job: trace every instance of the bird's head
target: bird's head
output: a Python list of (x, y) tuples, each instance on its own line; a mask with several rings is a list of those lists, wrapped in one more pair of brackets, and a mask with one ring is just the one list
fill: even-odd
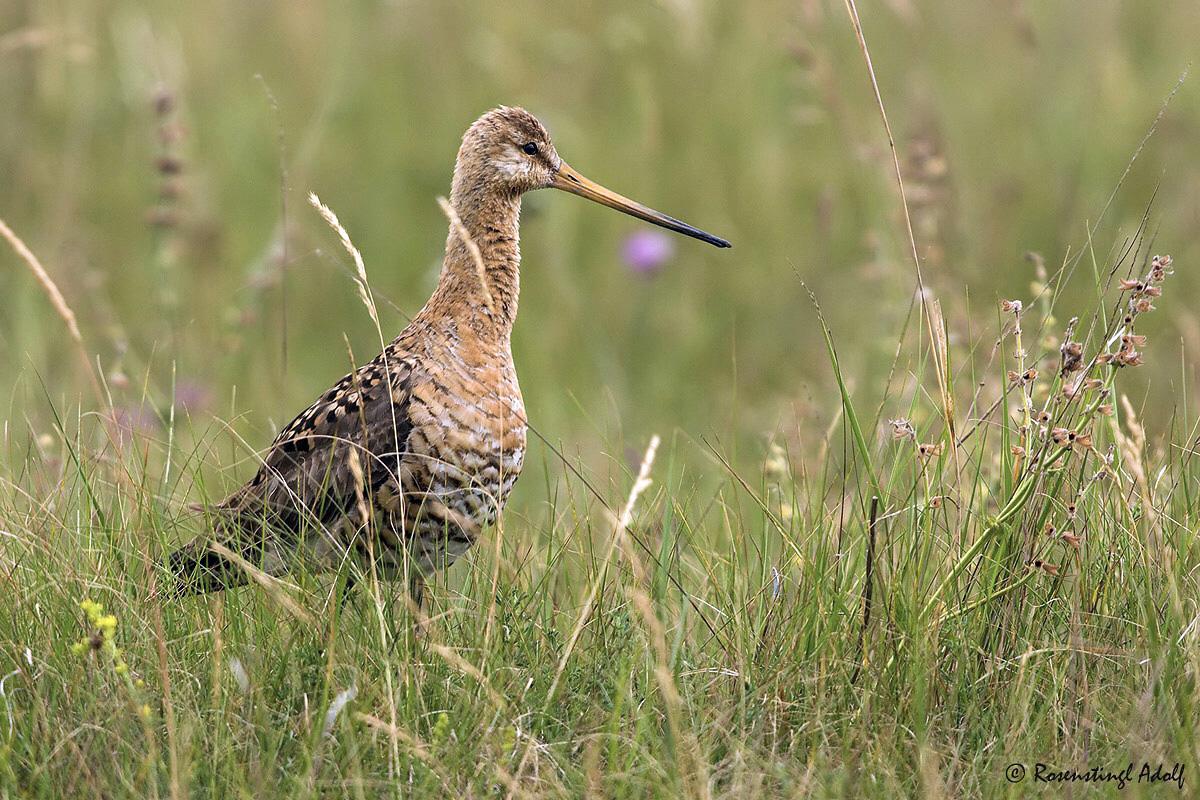
[(458, 156), (455, 175), (455, 193), (458, 201), (468, 201), (472, 194), (483, 193), (516, 196), (535, 189), (554, 188), (573, 193), (665, 228), (702, 240), (719, 247), (730, 247), (728, 242), (626, 198), (595, 183), (571, 169), (557, 153), (546, 129), (538, 119), (524, 109), (512, 107), (499, 107), (483, 115), (466, 131)]
[(465, 133), (458, 157), (458, 170), (470, 174), (493, 191), (516, 194), (553, 185), (554, 178), (562, 163), (545, 128), (538, 119), (524, 109), (508, 107), (499, 107), (483, 115)]

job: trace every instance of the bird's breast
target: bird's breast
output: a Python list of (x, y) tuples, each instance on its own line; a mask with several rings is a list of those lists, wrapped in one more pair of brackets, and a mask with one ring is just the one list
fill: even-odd
[(405, 450), (416, 485), (405, 488), (436, 494), (453, 509), (484, 525), (494, 522), (522, 468), (526, 445), (525, 413), (515, 370), (506, 348), (497, 354), (478, 354), (450, 348), (425, 361), (413, 380), (410, 402), (411, 433)]

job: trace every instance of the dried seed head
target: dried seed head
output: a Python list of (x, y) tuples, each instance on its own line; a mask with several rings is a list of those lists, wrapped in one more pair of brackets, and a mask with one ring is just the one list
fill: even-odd
[(1059, 565), (1052, 564), (1038, 559), (1031, 559), (1028, 563), (1031, 568), (1036, 569), (1040, 569), (1049, 575), (1053, 576), (1057, 576), (1060, 571)]
[(178, 199), (182, 193), (182, 185), (179, 180), (172, 178), (166, 178), (159, 182), (158, 189), (158, 193), (160, 198), (165, 201), (173, 201)]
[(154, 167), (161, 175), (176, 175), (183, 171), (183, 160), (173, 155), (160, 155), (154, 159)]
[(1081, 536), (1075, 534), (1071, 531), (1064, 531), (1059, 535), (1063, 540), (1078, 550), (1081, 542)]
[(903, 418), (899, 419), (891, 420), (889, 422), (893, 430), (893, 437), (897, 439), (910, 438), (915, 440), (916, 435), (915, 430), (909, 420)]
[(931, 443), (921, 443), (917, 445), (919, 455), (925, 458), (931, 458), (940, 456), (944, 452), (945, 442), (939, 442), (935, 444)]
[(1097, 412), (1103, 416), (1113, 416), (1114, 412), (1113, 404), (1102, 404), (1097, 407)]
[(1038, 376), (1038, 372), (1035, 368), (1031, 368), (1022, 373), (1018, 373), (1014, 371), (1008, 371), (1007, 375), (1010, 383), (1020, 386), (1024, 386), (1035, 381)]
[(1070, 446), (1074, 432), (1062, 427), (1054, 427), (1051, 432), (1052, 440), (1057, 444), (1061, 446)]
[(1155, 283), (1159, 283), (1163, 281), (1166, 275), (1173, 273), (1173, 270), (1169, 269), (1171, 262), (1170, 256), (1155, 256), (1152, 260), (1149, 281)]
[(147, 223), (153, 227), (162, 228), (170, 228), (179, 224), (179, 216), (177, 211), (173, 208), (161, 205), (153, 207), (146, 212), (145, 217)]
[(771, 483), (780, 484), (787, 482), (790, 477), (790, 470), (786, 454), (782, 446), (776, 442), (772, 442), (768, 449), (763, 468), (765, 478)]
[(151, 104), (156, 115), (160, 116), (165, 116), (173, 110), (175, 101), (174, 95), (169, 88), (164, 85), (160, 85), (155, 88), (151, 98)]
[(1124, 350), (1116, 355), (1115, 362), (1118, 366), (1139, 366), (1144, 363), (1140, 355), (1136, 350)]
[(1012, 313), (1015, 315), (1019, 315), (1024, 307), (1020, 300), (1001, 300), (1001, 307), (1003, 313)]
[(1025, 448), (1018, 445), (1011, 445), (1010, 450), (1013, 456), (1019, 457), (1023, 457), (1025, 454)]
[(170, 146), (183, 139), (185, 131), (181, 125), (173, 123), (164, 123), (159, 126), (157, 130), (157, 135), (161, 144), (165, 146)]
[(1067, 504), (1066, 509), (1066, 513), (1068, 521), (1072, 521), (1075, 519), (1077, 512), (1077, 504), (1073, 502)]
[(1083, 347), (1081, 343), (1072, 341), (1067, 341), (1060, 347), (1061, 361), (1061, 376), (1065, 376), (1081, 368), (1082, 364)]

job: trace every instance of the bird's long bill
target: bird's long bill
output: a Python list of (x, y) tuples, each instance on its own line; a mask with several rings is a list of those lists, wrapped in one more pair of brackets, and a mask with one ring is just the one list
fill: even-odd
[(569, 167), (566, 163), (562, 163), (552, 184), (554, 188), (575, 194), (662, 227), (706, 242), (718, 247), (727, 248), (732, 246), (729, 242), (622, 196), (603, 187), (581, 175)]

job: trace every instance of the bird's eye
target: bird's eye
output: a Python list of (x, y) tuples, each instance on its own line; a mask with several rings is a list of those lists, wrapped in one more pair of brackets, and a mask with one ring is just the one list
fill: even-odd
[(536, 155), (538, 152), (538, 148), (537, 144), (533, 142), (530, 142), (523, 145), (521, 149), (525, 154), (530, 155)]

